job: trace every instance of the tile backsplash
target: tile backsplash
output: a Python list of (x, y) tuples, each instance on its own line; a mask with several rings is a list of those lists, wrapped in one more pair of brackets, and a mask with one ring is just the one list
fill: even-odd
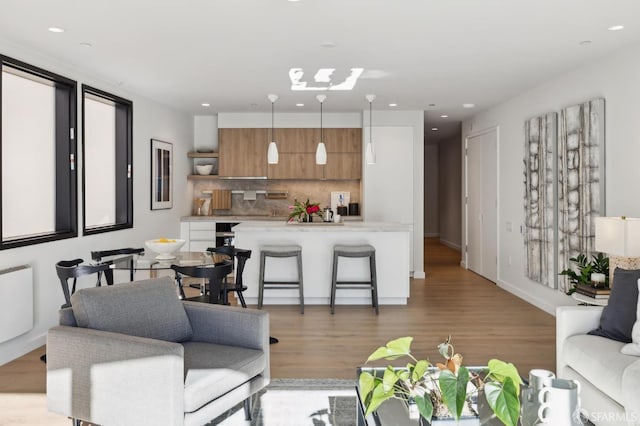
[(288, 207), (297, 199), (304, 202), (308, 197), (311, 202), (319, 203), (322, 208), (331, 205), (331, 191), (350, 192), (351, 202), (361, 202), (361, 188), (360, 181), (354, 180), (329, 180), (307, 181), (279, 180), (247, 180), (235, 179), (229, 180), (222, 179), (213, 181), (193, 181), (193, 202), (192, 211), (195, 215), (195, 198), (202, 198), (206, 199), (203, 211), (208, 212), (209, 195), (203, 195), (202, 191), (217, 189), (222, 189), (246, 191), (284, 191), (288, 193), (286, 199), (267, 199), (264, 194), (257, 194), (255, 200), (246, 200), (243, 193), (232, 194), (232, 208), (228, 210), (214, 210), (213, 215), (253, 215), (286, 216), (290, 213)]

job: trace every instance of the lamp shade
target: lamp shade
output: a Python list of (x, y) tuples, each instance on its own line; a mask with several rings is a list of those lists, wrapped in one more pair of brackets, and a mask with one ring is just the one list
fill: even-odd
[(373, 145), (371, 141), (367, 142), (365, 157), (366, 155), (366, 163), (370, 165), (375, 164), (376, 164), (376, 157)]
[(595, 248), (597, 251), (613, 255), (627, 257), (640, 257), (640, 219), (636, 218), (612, 217), (598, 217), (595, 221)]
[(316, 164), (320, 165), (324, 165), (327, 164), (327, 154), (326, 147), (323, 141), (320, 141), (318, 145), (317, 144), (316, 155)]
[(271, 141), (268, 146), (267, 158), (268, 164), (278, 164), (279, 160), (279, 155), (277, 147), (275, 141)]

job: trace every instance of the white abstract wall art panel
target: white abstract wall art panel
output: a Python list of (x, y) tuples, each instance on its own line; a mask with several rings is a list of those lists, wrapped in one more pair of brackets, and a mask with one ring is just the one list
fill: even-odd
[[(558, 272), (573, 266), (569, 259), (583, 253), (590, 259), (594, 250), (595, 228), (595, 218), (604, 214), (604, 135), (605, 99), (596, 99), (584, 103), (567, 107), (561, 111), (558, 152)], [(559, 289), (566, 291), (570, 285), (563, 275), (559, 280)]]
[(556, 289), (555, 258), (555, 182), (555, 153), (557, 129), (557, 113), (548, 113), (543, 115), (529, 119), (525, 124), (524, 178), (525, 188), (524, 196), (525, 218), (524, 237), (526, 258), (525, 262), (526, 274), (528, 278), (541, 284)]

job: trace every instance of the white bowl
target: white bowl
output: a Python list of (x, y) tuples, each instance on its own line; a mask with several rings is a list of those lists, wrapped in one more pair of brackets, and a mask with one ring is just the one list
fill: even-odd
[(213, 168), (213, 164), (203, 164), (201, 165), (196, 165), (195, 167), (198, 174), (203, 175), (209, 175), (211, 172)]
[(173, 255), (185, 244), (185, 240), (181, 239), (172, 239), (160, 238), (162, 239), (148, 240), (145, 241), (145, 246), (151, 251), (157, 253), (156, 259), (161, 260), (166, 260), (173, 259), (177, 256)]

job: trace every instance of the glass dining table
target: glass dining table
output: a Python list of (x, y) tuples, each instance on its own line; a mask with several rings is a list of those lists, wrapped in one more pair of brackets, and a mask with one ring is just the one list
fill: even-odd
[[(173, 265), (182, 266), (209, 266), (214, 267), (221, 264), (226, 260), (228, 261), (229, 257), (223, 254), (203, 252), (174, 252), (175, 258), (171, 259), (156, 259), (156, 253), (150, 252), (141, 256), (137, 255), (127, 255), (107, 260), (111, 263), (111, 268), (115, 270), (138, 271), (149, 271), (149, 278), (156, 278), (159, 271), (171, 270)], [(206, 285), (205, 280), (200, 280), (201, 293), (204, 294)], [(224, 298), (219, 298), (215, 303), (225, 304)], [(220, 289), (213, 289), (212, 295), (221, 293)], [(181, 297), (184, 297), (184, 293), (181, 289)]]

